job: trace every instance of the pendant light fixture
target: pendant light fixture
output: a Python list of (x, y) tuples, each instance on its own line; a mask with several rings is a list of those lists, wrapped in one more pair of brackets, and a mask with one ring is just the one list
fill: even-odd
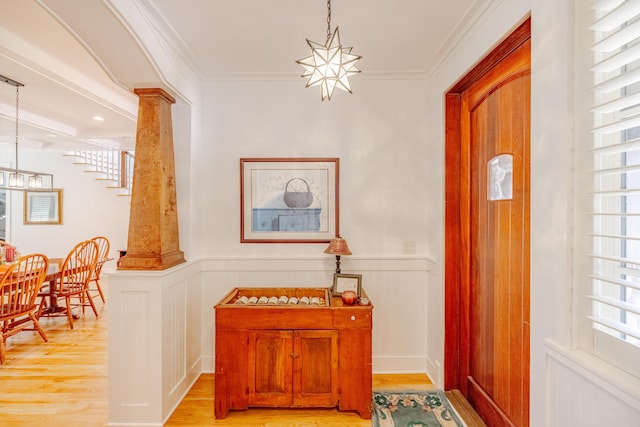
[(333, 32), (331, 30), (331, 1), (327, 0), (327, 5), (328, 12), (327, 21), (327, 37), (324, 45), (312, 41), (307, 38), (307, 43), (311, 49), (311, 56), (295, 61), (306, 70), (301, 76), (308, 79), (306, 87), (321, 86), (321, 100), (330, 99), (336, 87), (347, 92), (352, 93), (348, 78), (353, 75), (361, 72), (355, 65), (357, 61), (362, 57), (351, 53), (352, 47), (343, 47), (340, 41), (339, 30), (337, 26)]
[[(18, 155), (19, 135), (19, 88), (25, 85), (7, 77), (0, 75), (0, 80), (16, 88), (16, 102), (15, 125), (15, 168), (0, 167), (0, 189), (28, 191), (53, 191), (53, 175), (45, 173), (22, 170), (19, 169)], [(8, 172), (8, 179), (4, 176)]]

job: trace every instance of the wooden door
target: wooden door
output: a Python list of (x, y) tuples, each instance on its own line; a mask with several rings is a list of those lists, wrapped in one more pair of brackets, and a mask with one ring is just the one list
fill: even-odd
[(249, 356), (249, 406), (292, 406), (292, 368), (293, 340), (291, 331), (268, 330), (250, 331), (248, 348)]
[(293, 346), (293, 405), (300, 407), (335, 407), (338, 401), (337, 386), (337, 331), (329, 330), (295, 331), (293, 335), (294, 339)]
[[(480, 413), (503, 419), (507, 426), (510, 422), (518, 426), (528, 425), (529, 346), (528, 275), (529, 153), (529, 95), (530, 79), (527, 64), (505, 61), (462, 94), (462, 120), (469, 123), (470, 158), (471, 164), (470, 245), (469, 333), (469, 352), (463, 355), (465, 375), (467, 379), (467, 397)], [(512, 54), (514, 59), (528, 56), (529, 42)]]
[(446, 320), (445, 389), (459, 388), (490, 426), (528, 426), (529, 414), (529, 168), (530, 100), (530, 57), (529, 20), (505, 42), (498, 50), (500, 56), (492, 58), (493, 64), (482, 63), (480, 71), (447, 95), (447, 144), (446, 285)]

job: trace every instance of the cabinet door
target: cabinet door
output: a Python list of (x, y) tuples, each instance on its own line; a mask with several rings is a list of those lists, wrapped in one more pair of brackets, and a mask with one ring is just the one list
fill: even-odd
[(293, 406), (324, 407), (331, 407), (336, 406), (338, 401), (337, 384), (338, 355), (337, 344), (337, 332), (332, 330), (305, 330), (293, 332)]
[(292, 406), (292, 368), (293, 340), (291, 331), (261, 330), (259, 331), (250, 331), (249, 337), (249, 406)]
[(214, 401), (215, 399), (215, 418), (222, 418), (226, 417), (230, 409), (248, 409), (247, 393), (248, 364), (248, 331), (240, 329), (217, 329), (215, 340), (216, 365)]

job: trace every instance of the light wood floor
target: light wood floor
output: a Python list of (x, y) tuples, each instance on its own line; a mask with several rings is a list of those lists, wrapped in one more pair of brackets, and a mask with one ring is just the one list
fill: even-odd
[[(64, 317), (41, 319), (41, 323), (49, 339), (49, 343), (43, 343), (36, 332), (22, 332), (8, 339), (5, 364), (0, 366), (0, 427), (22, 426), (77, 427), (107, 426), (108, 417), (107, 364), (107, 308), (98, 302), (100, 318), (96, 319), (90, 309), (74, 323), (74, 330), (69, 330)], [(371, 427), (371, 422), (360, 418), (356, 413), (342, 413), (335, 410), (301, 410), (253, 409), (246, 411), (233, 411), (222, 421), (213, 418), (213, 374), (203, 374), (165, 425), (169, 427), (182, 426), (288, 427)], [(433, 388), (425, 374), (409, 375), (374, 375), (374, 388), (382, 389), (415, 388)], [(483, 425), (475, 423), (466, 416), (468, 427)]]

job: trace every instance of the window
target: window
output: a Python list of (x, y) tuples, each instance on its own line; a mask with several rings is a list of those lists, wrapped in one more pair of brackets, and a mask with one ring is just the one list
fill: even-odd
[(5, 241), (6, 239), (6, 190), (0, 188), (0, 240)]
[(591, 6), (594, 13), (592, 54), (593, 142), (592, 244), (591, 265), (591, 309), (588, 317), (592, 325), (593, 352), (640, 378), (640, 304), (640, 0), (597, 0)]

